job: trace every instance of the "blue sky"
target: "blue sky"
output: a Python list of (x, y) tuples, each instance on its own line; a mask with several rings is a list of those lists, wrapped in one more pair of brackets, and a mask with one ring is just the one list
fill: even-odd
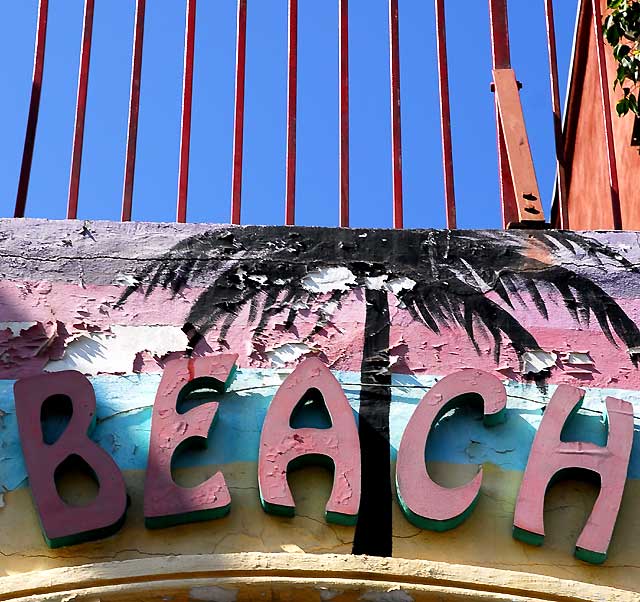
[[(458, 224), (462, 228), (500, 227), (500, 215), (495, 140), (487, 0), (448, 3), (448, 29)], [(338, 225), (338, 0), (299, 0), (299, 46), (297, 222), (304, 225)], [(287, 14), (287, 0), (248, 0), (247, 90), (242, 223), (281, 224), (284, 219)], [(386, 227), (391, 225), (391, 183), (388, 50), (388, 4), (386, 0), (350, 0), (351, 152), (351, 226)], [(228, 222), (232, 149), (236, 0), (199, 0), (197, 18), (193, 120), (188, 221)], [(185, 1), (179, 0), (152, 0), (147, 5), (139, 135), (133, 213), (135, 220), (174, 221), (176, 200)], [(126, 137), (134, 0), (97, 0), (78, 217), (119, 220)], [(445, 224), (435, 52), (435, 30), (432, 0), (400, 0), (401, 67), (405, 227), (441, 227)], [(65, 215), (83, 9), (83, 0), (50, 0), (47, 51), (40, 118), (26, 215), (61, 219)], [(12, 216), (29, 100), (37, 0), (1, 2), (0, 18), (0, 170), (0, 217)], [(555, 168), (543, 2), (510, 1), (512, 60), (518, 79), (523, 82), (522, 101), (545, 209), (549, 206)], [(555, 0), (562, 98), (568, 73), (577, 0)]]

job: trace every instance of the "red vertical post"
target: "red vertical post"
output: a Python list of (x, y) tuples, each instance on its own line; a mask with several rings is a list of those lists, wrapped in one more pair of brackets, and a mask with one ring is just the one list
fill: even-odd
[(545, 8), (550, 74), (551, 93), (555, 140), (557, 163), (557, 189), (559, 205), (560, 229), (569, 229), (569, 224), (566, 191), (566, 183), (564, 159), (564, 140), (562, 128), (562, 123), (557, 54), (553, 0), (545, 0)]
[(31, 95), (20, 174), (14, 212), (14, 217), (24, 217), (34, 149), (43, 77), (47, 28), (48, 6), (48, 0), (40, 0), (38, 10), (36, 40), (35, 45)]
[(81, 47), (75, 122), (70, 174), (67, 211), (67, 219), (77, 219), (77, 213), (84, 133), (89, 75), (94, 11), (94, 0), (85, 0), (83, 30)]
[(295, 196), (296, 174), (296, 132), (297, 110), (297, 46), (298, 24), (298, 0), (289, 0), (288, 21), (288, 91), (287, 114), (287, 138), (286, 161), (286, 186), (285, 209), (285, 225), (295, 225)]
[(454, 178), (451, 127), (448, 66), (445, 4), (444, 0), (435, 0), (435, 7), (439, 85), (439, 93), (441, 120), (443, 167), (447, 229), (456, 229), (456, 212)]
[(247, 0), (238, 0), (236, 54), (235, 108), (234, 119), (233, 159), (232, 174), (231, 224), (241, 224), (241, 199), (243, 160), (244, 109), (245, 105), (246, 44), (247, 12)]
[(136, 0), (132, 61), (132, 65), (127, 140), (125, 170), (123, 190), (121, 221), (130, 221), (132, 214), (132, 199), (134, 183), (137, 142), (142, 63), (144, 27), (146, 0)]
[(399, 21), (398, 0), (389, 0), (390, 61), (391, 105), (392, 153), (393, 218), (393, 228), (403, 229), (403, 202), (402, 179), (402, 155), (401, 132), (401, 101), (400, 90)]
[(339, 19), (340, 89), (340, 165), (339, 169), (340, 191), (339, 227), (349, 227), (349, 192), (350, 188), (349, 171), (349, 65), (349, 30), (348, 19), (349, 7), (348, 0), (340, 0), (339, 7)]
[(511, 68), (510, 48), (508, 18), (507, 5), (507, 0), (489, 0), (492, 54), (493, 64), (493, 69), (504, 69)]
[(602, 106), (602, 112), (607, 152), (607, 161), (611, 200), (613, 223), (614, 229), (618, 230), (622, 229), (622, 220), (617, 165), (611, 113), (611, 107), (605, 49), (602, 27), (602, 14), (599, 0), (592, 0), (591, 5), (597, 50), (599, 78)]
[(184, 61), (182, 107), (179, 168), (177, 210), (177, 216), (176, 221), (182, 223), (186, 221), (189, 166), (190, 138), (191, 130), (192, 104), (193, 74), (195, 42), (196, 10), (196, 0), (187, 0), (185, 34)]

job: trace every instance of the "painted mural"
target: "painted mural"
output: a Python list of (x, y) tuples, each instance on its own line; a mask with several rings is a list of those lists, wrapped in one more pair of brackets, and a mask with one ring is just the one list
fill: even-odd
[[(0, 575), (102, 560), (122, 560), (174, 554), (245, 552), (334, 553), (435, 560), (537, 573), (639, 591), (640, 421), (640, 247), (635, 233), (487, 231), (406, 231), (156, 224), (127, 224), (6, 220), (0, 228)], [(44, 542), (31, 496), (16, 417), (14, 382), (41, 374), (71, 370), (87, 375), (96, 395), (97, 420), (92, 437), (122, 470), (130, 505), (123, 527), (108, 538), (52, 550)], [(361, 499), (355, 525), (325, 522), (324, 507), (331, 490), (332, 473), (317, 465), (290, 472), (289, 480), (296, 504), (295, 517), (268, 514), (261, 505), (257, 476), (260, 437), (270, 405), (292, 371), (310, 357), (319, 360), (339, 382), (355, 418), (361, 466)], [(512, 537), (517, 496), (544, 412), (562, 384), (585, 390), (583, 405), (562, 431), (561, 440), (608, 446), (604, 409), (608, 397), (631, 403), (635, 427), (625, 491), (606, 563), (596, 567), (573, 557), (574, 548), (596, 498), (598, 486), (571, 476), (547, 491), (544, 515), (546, 536), (542, 547)], [(174, 481), (190, 489), (221, 470), (230, 494), (229, 512), (212, 521), (145, 529), (143, 502), (153, 408), (165, 369), (174, 360), (217, 357), (237, 353), (237, 369), (224, 391), (206, 393), (220, 405), (206, 448), (179, 450), (169, 464)], [(442, 487), (461, 487), (483, 467), (483, 482), (474, 512), (446, 533), (427, 529), (409, 519), (397, 497), (395, 474), (402, 437), (423, 396), (449, 375), (472, 370), (487, 373), (506, 389), (504, 420), (486, 429), (479, 404), (456, 406), (438, 416), (425, 444), (428, 475)], [(81, 504), (97, 492), (62, 474), (57, 489), (70, 503)], [(295, 426), (321, 428), (325, 419), (322, 399), (310, 397)], [(65, 416), (52, 416), (45, 429), (64, 428)]]

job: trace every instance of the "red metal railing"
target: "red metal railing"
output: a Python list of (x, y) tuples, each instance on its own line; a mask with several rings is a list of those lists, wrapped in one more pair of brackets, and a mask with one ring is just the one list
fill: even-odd
[(30, 177), (33, 157), (40, 102), (44, 69), (48, 13), (48, 0), (40, 0), (38, 11), (36, 41), (34, 56), (34, 64), (31, 94), (20, 174), (14, 214), (15, 217), (23, 217), (25, 212)]
[(450, 108), (448, 62), (446, 38), (446, 20), (444, 0), (436, 0), (435, 7), (435, 12), (437, 39), (437, 50), (440, 108), (443, 164), (443, 170), (447, 228), (452, 229), (456, 228), (457, 223), (456, 216), (452, 139), (451, 130), (451, 115)]
[(340, 4), (339, 11), (339, 48), (340, 108), (340, 146), (339, 167), (340, 199), (339, 222), (340, 227), (349, 227), (349, 188), (350, 182), (349, 171), (349, 51), (348, 0), (339, 0)]
[(74, 134), (71, 162), (67, 211), (67, 219), (77, 219), (77, 212), (83, 146), (89, 75), (92, 37), (94, 14), (94, 0), (85, 0), (83, 28), (76, 108)]
[(196, 13), (196, 0), (187, 0), (184, 53), (184, 65), (181, 126), (178, 184), (177, 215), (176, 221), (182, 223), (186, 222), (189, 167), (191, 133), (192, 101), (195, 41)]
[(146, 4), (146, 0), (136, 0), (136, 5), (132, 61), (132, 68), (127, 137), (125, 171), (123, 191), (121, 221), (130, 221), (132, 214), (132, 205), (137, 143), (142, 64), (142, 56), (144, 33), (144, 24)]
[[(536, 227), (545, 224), (518, 91), (519, 85), (511, 66), (507, 9), (507, 0), (489, 0), (500, 185), (504, 226)], [(392, 211), (394, 228), (403, 228), (403, 217), (400, 57), (400, 18), (397, 0), (389, 0), (390, 93), (392, 186)], [(241, 224), (247, 30), (248, 0), (237, 0), (237, 23), (234, 124), (230, 223)], [(449, 94), (445, 0), (435, 0), (435, 9), (445, 208), (448, 228), (456, 228), (456, 208)], [(340, 226), (349, 226), (349, 0), (338, 0), (339, 20), (339, 169), (340, 191), (337, 202)], [(128, 126), (121, 218), (125, 222), (132, 217), (134, 183), (143, 55), (145, 0), (136, 0)], [(196, 16), (196, 0), (186, 0), (186, 9), (182, 109), (178, 175), (177, 222), (186, 222), (187, 210)], [(288, 0), (288, 65), (285, 224), (294, 224), (296, 203), (296, 140), (298, 53), (298, 0)], [(39, 0), (39, 7), (31, 98), (14, 216), (24, 217), (36, 134), (45, 57), (48, 0)], [(94, 7), (94, 0), (85, 0), (83, 30), (67, 214), (67, 218), (76, 218), (77, 213), (89, 73)], [(546, 12), (553, 114), (556, 142), (561, 226), (568, 227), (564, 171), (560, 100), (552, 0), (543, 0)], [(613, 203), (619, 217), (619, 200), (617, 196), (617, 176), (609, 113), (605, 110), (605, 126), (609, 151), (609, 168)], [(608, 87), (601, 30), (596, 26), (599, 48), (600, 74), (604, 106), (608, 106)], [(597, 23), (601, 22), (599, 1), (591, 0)]]
[(231, 215), (231, 224), (241, 224), (241, 202), (242, 180), (243, 150), (245, 94), (246, 60), (247, 5), (247, 0), (238, 0), (236, 64), (235, 93), (234, 128), (233, 149), (232, 184)]
[(295, 225), (295, 199), (297, 147), (296, 143), (297, 125), (297, 87), (298, 45), (298, 0), (288, 0), (288, 65), (287, 88), (287, 135), (286, 158), (286, 185), (285, 208), (285, 225)]

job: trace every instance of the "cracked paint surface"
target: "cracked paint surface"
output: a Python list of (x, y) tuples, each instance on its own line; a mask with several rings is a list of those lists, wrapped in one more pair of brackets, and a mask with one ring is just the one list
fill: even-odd
[[(393, 554), (539, 572), (636, 588), (640, 582), (639, 525), (634, 513), (640, 496), (640, 353), (640, 247), (637, 233), (363, 231), (293, 228), (233, 228), (199, 225), (94, 223), (87, 229), (70, 222), (0, 220), (0, 519), (0, 572), (87, 562), (100, 558), (124, 559), (167, 553), (166, 540), (142, 529), (142, 483), (148, 455), (151, 409), (167, 360), (237, 352), (239, 370), (231, 388), (220, 400), (219, 419), (207, 450), (181, 455), (176, 469), (195, 484), (222, 469), (233, 499), (231, 516), (203, 527), (180, 527), (168, 532), (170, 553), (280, 550), (289, 545), (308, 553), (353, 550), (354, 528), (326, 524), (322, 511), (330, 490), (330, 478), (319, 468), (293, 474), (297, 516), (289, 522), (261, 513), (256, 478), (260, 433), (269, 403), (287, 375), (306, 357), (318, 357), (340, 381), (357, 420), (364, 391), (389, 376), (388, 436), (393, 464), (402, 434), (421, 397), (437, 380), (462, 368), (483, 369), (504, 381), (508, 396), (506, 423), (483, 429), (478, 410), (461, 408), (443, 417), (429, 438), (426, 451), (430, 471), (449, 487), (466, 483), (482, 463), (486, 476), (475, 515), (449, 536), (422, 533), (404, 520), (396, 504), (393, 508)], [(120, 535), (56, 554), (43, 548), (29, 497), (15, 418), (12, 387), (16, 378), (72, 368), (89, 375), (97, 397), (98, 422), (93, 437), (123, 469), (133, 504), (131, 516)], [(531, 549), (511, 540), (509, 531), (518, 486), (545, 406), (560, 383), (585, 388), (586, 400), (565, 436), (604, 445), (602, 414), (607, 395), (631, 402), (636, 418), (628, 484), (608, 566), (597, 573), (571, 559), (570, 548), (580, 527), (575, 515), (590, 507), (589, 491), (576, 484), (549, 494), (547, 518), (551, 535), (545, 549)], [(388, 324), (368, 320), (375, 311), (374, 293), (387, 299)], [(383, 349), (367, 350), (366, 339), (389, 327)], [(489, 555), (476, 542), (485, 541)]]
[[(429, 440), (426, 455), (434, 461), (470, 464), (490, 463), (508, 470), (524, 471), (532, 442), (546, 406), (556, 388), (550, 384), (543, 393), (535, 384), (507, 382), (507, 421), (490, 429), (484, 428), (477, 410), (461, 408), (443, 418)], [(122, 376), (104, 375), (89, 378), (95, 390), (97, 403), (97, 424), (92, 437), (112, 455), (122, 470), (144, 470), (147, 460), (151, 422), (151, 412), (161, 374), (127, 374)], [(260, 433), (269, 404), (281, 382), (276, 373), (269, 370), (239, 369), (231, 388), (221, 397), (218, 421), (210, 447), (183, 460), (186, 465), (222, 465), (233, 462), (257, 462)], [(583, 408), (568, 429), (567, 437), (603, 444), (605, 435), (602, 413), (607, 396), (624, 399), (634, 406), (635, 421), (634, 444), (629, 471), (629, 478), (640, 479), (640, 391), (587, 388)], [(0, 431), (3, 435), (0, 453), (2, 469), (0, 486), (10, 491), (24, 485), (26, 476), (17, 430), (13, 398), (13, 381), (2, 380), (0, 384)], [(391, 449), (394, 458), (406, 426), (422, 396), (440, 377), (393, 375), (394, 390), (391, 408)], [(357, 417), (359, 396), (358, 372), (335, 372)]]

